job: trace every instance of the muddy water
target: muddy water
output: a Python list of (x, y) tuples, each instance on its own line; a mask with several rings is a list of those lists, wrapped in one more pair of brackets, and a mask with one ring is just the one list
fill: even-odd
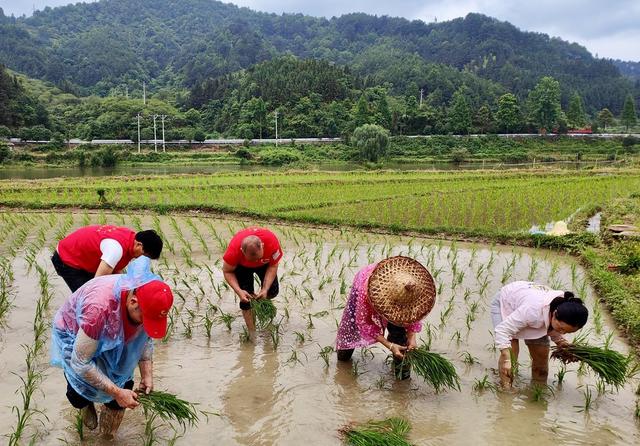
[[(222, 286), (219, 256), (230, 234), (251, 222), (194, 217), (164, 217), (92, 214), (28, 214), (9, 219), (6, 214), (0, 218), (0, 255), (12, 258), (14, 303), (0, 332), (0, 390), (5, 402), (0, 408), (0, 434), (11, 434), (17, 420), (10, 407), (20, 403), (18, 374), (24, 374), (24, 352), (20, 345), (31, 342), (34, 307), (40, 292), (36, 268), (29, 269), (30, 253), (36, 251), (35, 262), (48, 270), (54, 295), (50, 315), (60, 306), (68, 292), (47, 259), (58, 235), (83, 224), (103, 222), (160, 228), (171, 243), (155, 267), (174, 288), (176, 299), (172, 333), (166, 341), (156, 343), (154, 361), (156, 389), (166, 389), (198, 404), (201, 409), (210, 413), (197, 427), (176, 433), (162, 425), (153, 434), (161, 444), (177, 436), (176, 444), (267, 445), (339, 445), (338, 429), (348, 422), (399, 416), (407, 417), (412, 425), (411, 442), (418, 445), (569, 444), (627, 445), (640, 443), (640, 432), (633, 415), (635, 407), (634, 382), (618, 392), (598, 394), (594, 378), (571, 365), (561, 385), (557, 383), (558, 362), (552, 361), (548, 389), (538, 401), (529, 386), (530, 362), (524, 349), (515, 393), (474, 390), (474, 383), (487, 376), (489, 382), (497, 382), (488, 304), (504, 281), (532, 279), (584, 294), (593, 316), (585, 328), (594, 342), (600, 342), (615, 329), (595, 302), (591, 289), (583, 284), (583, 272), (573, 259), (544, 251), (448, 243), (424, 239), (272, 225), (283, 243), (285, 255), (280, 268), (281, 292), (276, 301), (281, 333), (276, 343), (268, 331), (258, 331), (249, 342), (242, 342), (243, 326), (234, 294)], [(440, 289), (436, 306), (426, 320), (421, 339), (432, 333), (432, 348), (451, 359), (461, 375), (462, 391), (437, 394), (418, 378), (396, 382), (385, 362), (388, 353), (380, 346), (355, 352), (353, 363), (337, 363), (332, 354), (327, 367), (319, 354), (320, 348), (334, 344), (336, 329), (352, 278), (361, 266), (396, 253), (409, 255), (429, 266)], [(47, 366), (48, 351), (39, 357), (45, 376), (34, 396), (34, 406), (43, 414), (35, 414), (24, 438), (36, 434), (37, 444), (80, 443), (73, 426), (74, 413), (64, 396), (65, 383), (61, 370)], [(115, 441), (106, 441), (87, 431), (85, 444), (140, 444), (145, 440), (145, 420), (141, 410), (129, 411)], [(202, 320), (210, 304), (237, 316), (229, 329), (217, 320), (208, 338)], [(585, 388), (592, 392), (595, 400), (588, 411), (583, 410)], [(612, 345), (622, 352), (628, 348), (618, 336)], [(30, 233), (22, 243), (19, 228), (27, 227)], [(463, 362), (465, 352), (475, 358), (473, 365)], [(466, 320), (476, 306), (475, 320)]]

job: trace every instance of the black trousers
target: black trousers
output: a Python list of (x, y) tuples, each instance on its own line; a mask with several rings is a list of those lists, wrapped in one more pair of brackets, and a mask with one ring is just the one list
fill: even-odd
[[(265, 277), (266, 271), (269, 265), (268, 264), (257, 268), (249, 268), (241, 265), (237, 265), (234, 271), (239, 285), (241, 289), (254, 295), (254, 274), (256, 274), (262, 283)], [(272, 299), (278, 295), (279, 291), (279, 285), (277, 275), (267, 292), (267, 298)], [(243, 310), (248, 310), (251, 308), (250, 303), (241, 302), (239, 307)]]
[(67, 285), (68, 285), (72, 292), (74, 292), (88, 281), (94, 278), (95, 274), (66, 265), (61, 259), (57, 251), (55, 251), (51, 259), (53, 265), (60, 278), (61, 276)]
[[(87, 406), (93, 402), (88, 400), (75, 391), (71, 385), (69, 384), (67, 379), (67, 387), (66, 396), (69, 401), (74, 408), (81, 409)], [(122, 410), (126, 409), (120, 406), (119, 406), (115, 399), (105, 404), (105, 406), (111, 409), (116, 410)], [(123, 388), (129, 390), (133, 389), (134, 382), (135, 381), (131, 380), (126, 382)]]
[[(408, 342), (408, 338), (406, 329), (387, 322), (387, 340), (398, 345), (407, 346)], [(402, 365), (402, 360), (393, 357), (394, 365), (394, 372), (397, 378), (402, 379), (407, 379), (410, 375), (410, 369), (406, 364)], [(337, 350), (337, 357), (339, 361), (349, 361), (353, 355), (354, 349), (346, 349), (342, 350)]]

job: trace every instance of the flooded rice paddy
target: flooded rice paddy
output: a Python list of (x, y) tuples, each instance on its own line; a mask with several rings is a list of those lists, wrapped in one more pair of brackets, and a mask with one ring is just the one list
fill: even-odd
[[(220, 257), (233, 232), (255, 222), (191, 216), (118, 215), (97, 213), (4, 213), (0, 215), (0, 255), (10, 266), (14, 278), (9, 289), (13, 302), (0, 330), (0, 392), (4, 397), (0, 412), (0, 434), (11, 435), (18, 419), (11, 407), (22, 405), (20, 376), (25, 373), (25, 345), (33, 340), (34, 306), (42, 292), (42, 277), (46, 274), (52, 295), (47, 321), (70, 293), (62, 280), (55, 273), (49, 259), (57, 239), (81, 225), (105, 222), (161, 231), (169, 242), (155, 268), (174, 289), (175, 305), (168, 339), (156, 343), (154, 357), (155, 388), (176, 393), (210, 414), (197, 427), (176, 431), (161, 425), (149, 436), (142, 410), (129, 411), (114, 441), (102, 440), (96, 433), (85, 430), (85, 444), (141, 444), (156, 439), (161, 445), (175, 439), (175, 444), (262, 445), (341, 445), (337, 430), (345, 424), (403, 415), (411, 422), (410, 440), (414, 445), (583, 444), (627, 445), (640, 443), (640, 430), (634, 417), (636, 381), (617, 391), (597, 387), (595, 377), (571, 364), (561, 385), (558, 381), (559, 362), (551, 360), (548, 386), (542, 393), (530, 389), (530, 363), (526, 349), (522, 349), (515, 393), (496, 392), (491, 386), (499, 381), (494, 370), (498, 355), (494, 348), (488, 305), (503, 283), (515, 280), (536, 280), (560, 289), (570, 289), (586, 300), (591, 316), (586, 328), (593, 343), (600, 344), (612, 335), (614, 348), (626, 353), (628, 349), (585, 282), (582, 269), (573, 258), (544, 251), (375, 234), (357, 231), (269, 225), (281, 240), (285, 254), (279, 268), (280, 294), (276, 299), (278, 330), (260, 330), (248, 340), (234, 293), (223, 284)], [(426, 318), (420, 340), (431, 340), (432, 350), (443, 354), (454, 363), (461, 378), (461, 391), (436, 392), (419, 378), (396, 382), (387, 363), (387, 350), (377, 347), (356, 351), (352, 363), (336, 363), (335, 352), (323, 358), (322, 350), (334, 344), (336, 330), (354, 273), (365, 265), (396, 254), (412, 256), (429, 268), (439, 286), (436, 307)], [(32, 398), (35, 411), (23, 436), (24, 444), (35, 434), (35, 444), (81, 444), (74, 426), (75, 412), (65, 398), (65, 382), (61, 370), (48, 366), (48, 346), (37, 359), (44, 376)], [(590, 406), (584, 401), (588, 393), (594, 398)]]

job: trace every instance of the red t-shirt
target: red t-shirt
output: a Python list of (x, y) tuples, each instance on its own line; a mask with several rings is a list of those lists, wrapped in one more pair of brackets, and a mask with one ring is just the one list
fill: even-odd
[[(232, 266), (239, 265), (250, 268), (256, 268), (267, 264), (276, 265), (281, 259), (283, 254), (278, 240), (274, 233), (265, 228), (251, 227), (240, 231), (233, 236), (223, 256), (223, 260), (228, 264)], [(241, 250), (241, 244), (243, 239), (251, 235), (255, 235), (264, 243), (263, 256), (258, 262), (251, 262), (247, 260)]]

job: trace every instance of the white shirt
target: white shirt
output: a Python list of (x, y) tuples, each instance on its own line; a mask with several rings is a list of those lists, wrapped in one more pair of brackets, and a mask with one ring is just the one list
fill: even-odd
[(100, 245), (100, 249), (102, 253), (101, 260), (106, 262), (113, 269), (123, 257), (123, 249), (119, 242), (113, 239), (106, 238), (101, 241)]
[[(545, 286), (531, 282), (517, 281), (504, 286), (500, 291), (499, 299), (502, 318), (502, 322), (495, 327), (495, 344), (498, 349), (510, 348), (512, 339), (536, 339), (549, 334), (550, 315), (549, 314), (551, 301), (559, 296), (563, 296), (564, 291), (551, 289)], [(556, 339), (561, 335), (553, 333), (552, 339)]]

